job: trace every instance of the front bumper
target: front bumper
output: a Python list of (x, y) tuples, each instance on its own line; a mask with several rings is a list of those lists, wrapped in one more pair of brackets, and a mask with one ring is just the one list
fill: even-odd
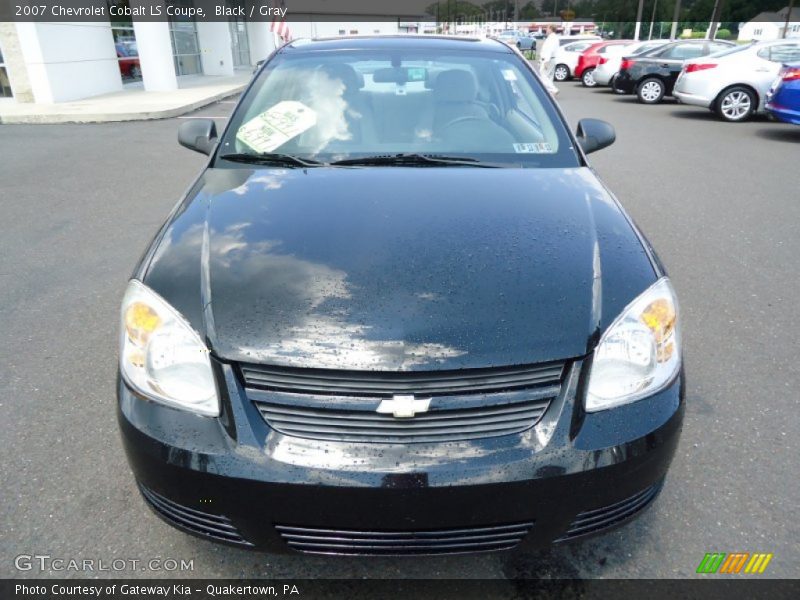
[(700, 95), (683, 92), (676, 88), (673, 92), (673, 96), (680, 102), (684, 104), (698, 106), (706, 108), (710, 107), (713, 101), (713, 98), (708, 98)]
[(800, 125), (800, 110), (793, 110), (787, 107), (779, 105), (772, 102), (766, 103), (766, 110), (772, 115), (779, 120), (791, 124)]
[(613, 83), (613, 89), (620, 93), (631, 94), (635, 93), (636, 83), (627, 71), (620, 71)]
[(684, 410), (683, 374), (660, 393), (626, 406), (589, 415), (582, 410), (583, 360), (570, 366), (560, 393), (537, 424), (523, 433), (460, 442), (393, 444), (318, 441), (288, 436), (270, 429), (252, 404), (231, 365), (214, 364), (224, 384), (223, 413), (218, 419), (202, 417), (146, 401), (118, 380), (118, 416), (128, 461), (147, 501), (160, 517), (188, 532), (217, 541), (274, 551), (298, 549), (310, 552), (354, 554), (420, 554), (544, 547), (555, 541), (596, 533), (631, 519), (656, 496), (677, 446)]
[(617, 73), (605, 69), (601, 66), (595, 69), (593, 76), (594, 80), (598, 85), (605, 86), (610, 84), (610, 82)]

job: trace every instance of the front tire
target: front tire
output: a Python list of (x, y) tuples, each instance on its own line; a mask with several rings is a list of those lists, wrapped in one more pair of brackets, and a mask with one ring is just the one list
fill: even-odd
[(755, 94), (748, 88), (741, 86), (735, 86), (722, 92), (717, 99), (715, 106), (715, 111), (720, 118), (729, 122), (742, 122), (748, 120), (755, 113), (756, 101)]
[(595, 69), (588, 69), (583, 72), (581, 79), (582, 86), (590, 88), (598, 86), (594, 79), (593, 73)]
[(646, 79), (640, 83), (637, 89), (637, 96), (640, 103), (647, 104), (656, 104), (661, 102), (665, 93), (665, 87), (663, 82), (659, 79), (655, 77), (651, 77)]
[(558, 64), (555, 68), (554, 73), (554, 80), (561, 82), (565, 81), (570, 78), (570, 73), (569, 69), (566, 65), (562, 64)]

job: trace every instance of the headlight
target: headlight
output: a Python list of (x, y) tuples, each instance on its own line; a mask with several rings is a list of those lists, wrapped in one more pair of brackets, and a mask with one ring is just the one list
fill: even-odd
[(594, 353), (586, 400), (586, 411), (594, 412), (626, 404), (655, 393), (670, 383), (680, 367), (681, 357), (677, 298), (667, 277), (659, 280), (632, 302), (612, 324), (602, 337)]
[(145, 396), (162, 403), (208, 416), (219, 416), (219, 403), (207, 348), (199, 336), (178, 312), (159, 296), (140, 282), (133, 280), (129, 283), (122, 303), (121, 316), (120, 366), (122, 374), (128, 383)]

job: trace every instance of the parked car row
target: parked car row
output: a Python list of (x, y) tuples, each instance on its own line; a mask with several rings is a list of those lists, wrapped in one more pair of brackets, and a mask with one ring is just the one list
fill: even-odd
[(794, 63), (800, 61), (800, 40), (778, 40), (738, 47), (705, 59), (688, 61), (681, 71), (676, 83), (674, 94), (680, 102), (711, 109), (726, 121), (745, 121), (754, 114), (766, 112), (768, 93), (785, 63)]
[(791, 38), (740, 45), (721, 40), (653, 40), (645, 42), (607, 41), (574, 43), (564, 46), (557, 56), (556, 79), (563, 81), (572, 77), (579, 78), (585, 87), (608, 86), (616, 93), (635, 95), (642, 104), (658, 104), (666, 97), (673, 96), (681, 103), (710, 109), (726, 122), (743, 122), (755, 114), (768, 112), (780, 120), (800, 125), (800, 40)]
[(614, 90), (623, 93), (636, 95), (641, 103), (656, 104), (661, 102), (665, 96), (671, 96), (676, 82), (685, 62), (690, 59), (704, 57), (736, 47), (732, 42), (717, 40), (684, 40), (669, 43), (636, 57), (626, 57), (622, 60), (619, 73), (614, 83)]
[(619, 73), (623, 57), (628, 57), (642, 55), (650, 51), (661, 47), (669, 42), (669, 40), (648, 40), (650, 41), (634, 42), (624, 46), (615, 46), (600, 59), (598, 64), (593, 73), (593, 79), (596, 85), (613, 87), (613, 82)]

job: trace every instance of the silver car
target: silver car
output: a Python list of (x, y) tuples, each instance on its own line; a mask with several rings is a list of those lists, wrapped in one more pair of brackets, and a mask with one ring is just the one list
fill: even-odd
[(709, 108), (725, 120), (731, 122), (745, 121), (754, 114), (765, 112), (766, 96), (783, 63), (800, 61), (800, 40), (791, 38), (757, 43), (733, 48), (711, 56), (686, 61), (676, 82), (673, 94), (681, 103)]

